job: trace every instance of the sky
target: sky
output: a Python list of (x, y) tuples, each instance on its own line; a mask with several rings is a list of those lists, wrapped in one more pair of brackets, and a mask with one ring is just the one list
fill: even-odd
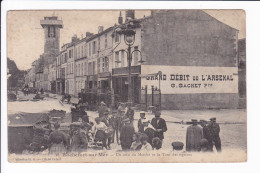
[[(117, 21), (119, 14), (119, 10), (105, 10), (99, 11), (95, 10), (77, 10), (69, 11), (71, 10), (61, 11), (46, 11), (33, 10), (29, 11), (8, 11), (7, 18), (7, 57), (15, 61), (16, 64), (20, 70), (26, 70), (30, 68), (33, 61), (39, 58), (39, 56), (43, 53), (44, 45), (44, 35), (42, 27), (41, 29), (40, 21), (46, 16), (58, 16), (63, 22), (64, 28), (60, 30), (60, 47), (63, 43), (67, 43), (71, 41), (71, 37), (75, 34), (80, 38), (85, 35), (86, 32), (91, 32), (95, 34), (98, 32), (98, 26), (104, 26), (104, 30), (105, 29), (114, 25)], [(245, 38), (245, 13), (241, 10), (204, 10), (205, 12), (214, 17), (218, 20), (230, 26), (239, 30), (238, 39)], [(146, 16), (150, 16), (150, 11), (145, 11), (135, 10), (135, 18), (141, 18), (145, 15)], [(125, 15), (124, 11), (122, 11), (123, 18)]]

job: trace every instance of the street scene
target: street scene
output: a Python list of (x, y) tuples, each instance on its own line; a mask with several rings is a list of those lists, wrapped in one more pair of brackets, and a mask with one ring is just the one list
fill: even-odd
[[(7, 60), (8, 108), (8, 151), (10, 157), (21, 156), (56, 156), (60, 154), (99, 152), (135, 152), (148, 153), (153, 151), (172, 153), (208, 153), (218, 155), (225, 154), (229, 152), (246, 153), (247, 149), (246, 75), (246, 60), (245, 15), (242, 10), (222, 10), (221, 14), (216, 10), (152, 10), (142, 11), (136, 10), (114, 11), (84, 11), (74, 12), (75, 11), (10, 12), (8, 16), (10, 31), (15, 32), (15, 24), (11, 21), (19, 19), (19, 12), (31, 21), (32, 27), (27, 30), (35, 34), (40, 32), (43, 37), (34, 40), (41, 45), (42, 50), (35, 53), (28, 63), (21, 61), (20, 54), (10, 49)], [(88, 25), (79, 24), (81, 19), (88, 19)], [(78, 37), (78, 33), (82, 31), (86, 33)], [(125, 162), (134, 162), (130, 158)], [(236, 20), (241, 22), (231, 22)]]

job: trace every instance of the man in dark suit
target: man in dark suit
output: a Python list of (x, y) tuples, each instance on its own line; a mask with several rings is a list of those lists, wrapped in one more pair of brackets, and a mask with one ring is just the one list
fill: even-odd
[(210, 124), (208, 125), (212, 139), (213, 144), (212, 142), (213, 147), (215, 145), (217, 152), (221, 152), (221, 140), (219, 135), (220, 131), (220, 128), (218, 123), (216, 123), (216, 118), (214, 117), (210, 119)]
[(127, 118), (122, 121), (126, 124), (121, 128), (120, 135), (120, 139), (122, 150), (129, 150), (131, 147), (133, 140), (133, 135), (135, 132), (134, 128), (132, 124), (128, 118)]
[(151, 124), (155, 129), (154, 136), (154, 137), (158, 137), (162, 142), (164, 138), (164, 132), (168, 131), (167, 130), (167, 128), (166, 121), (162, 118), (160, 118), (161, 114), (159, 111), (156, 111), (155, 114), (155, 118), (152, 119)]

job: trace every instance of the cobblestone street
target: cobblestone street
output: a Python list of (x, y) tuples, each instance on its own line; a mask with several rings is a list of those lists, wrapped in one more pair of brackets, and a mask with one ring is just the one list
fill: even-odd
[[(185, 145), (186, 137), (186, 130), (188, 126), (187, 124), (180, 124), (181, 121), (185, 122), (189, 121), (193, 118), (200, 120), (201, 119), (210, 120), (208, 119), (215, 116), (220, 124), (220, 129), (221, 127), (220, 136), (221, 137), (223, 152), (227, 149), (233, 149), (246, 150), (246, 110), (232, 110), (226, 109), (224, 110), (163, 110), (161, 117), (165, 119), (167, 123), (168, 130), (165, 134), (165, 139), (163, 142), (163, 149), (170, 150), (171, 148), (171, 143), (174, 141), (182, 141)], [(61, 110), (65, 110), (67, 115), (65, 120), (68, 124), (71, 119), (70, 116), (70, 109), (71, 105), (67, 104), (63, 104), (59, 103), (60, 96), (52, 96), (48, 97), (45, 97), (44, 100), (35, 102), (31, 101), (24, 101), (8, 102), (8, 110), (9, 114), (17, 112), (39, 112), (48, 111), (54, 109)], [(90, 120), (94, 122), (94, 118), (98, 116), (98, 113), (93, 111), (87, 111), (88, 115), (90, 116)], [(24, 96), (20, 92), (18, 98), (19, 99), (32, 99), (34, 95)], [(136, 130), (137, 128), (137, 121), (139, 118), (139, 112), (135, 111), (135, 119), (134, 124)], [(111, 148), (116, 150), (120, 150), (120, 146), (116, 144), (112, 144)], [(148, 119), (152, 119), (155, 116), (147, 111), (146, 116)]]

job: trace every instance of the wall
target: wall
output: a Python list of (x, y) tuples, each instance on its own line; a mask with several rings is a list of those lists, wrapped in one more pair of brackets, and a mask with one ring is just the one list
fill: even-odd
[[(152, 16), (146, 19), (143, 19), (142, 26), (142, 43), (141, 50), (143, 58), (145, 61), (144, 65), (157, 65), (180, 66), (195, 66), (218, 67), (236, 67), (238, 62), (237, 55), (237, 30), (234, 29), (222, 23), (200, 10), (168, 10), (164, 11), (153, 11)], [(238, 108), (239, 97), (238, 93), (229, 94), (217, 93), (187, 93), (185, 94), (172, 94), (162, 95), (162, 108), (167, 109), (207, 109)]]
[[(172, 94), (162, 95), (161, 99), (162, 103), (162, 109), (171, 110), (183, 110), (202, 109), (223, 109), (238, 108), (239, 106), (239, 98), (238, 94), (207, 94), (201, 93), (199, 94)], [(151, 102), (151, 95), (148, 95), (148, 102), (152, 103)]]
[(236, 65), (237, 58), (236, 53), (236, 43), (237, 31), (213, 18), (207, 14), (200, 10), (173, 10), (169, 11), (157, 11), (151, 18), (147, 19), (142, 22), (142, 54), (146, 61), (145, 64), (158, 65), (192, 66), (226, 66), (231, 67)]

